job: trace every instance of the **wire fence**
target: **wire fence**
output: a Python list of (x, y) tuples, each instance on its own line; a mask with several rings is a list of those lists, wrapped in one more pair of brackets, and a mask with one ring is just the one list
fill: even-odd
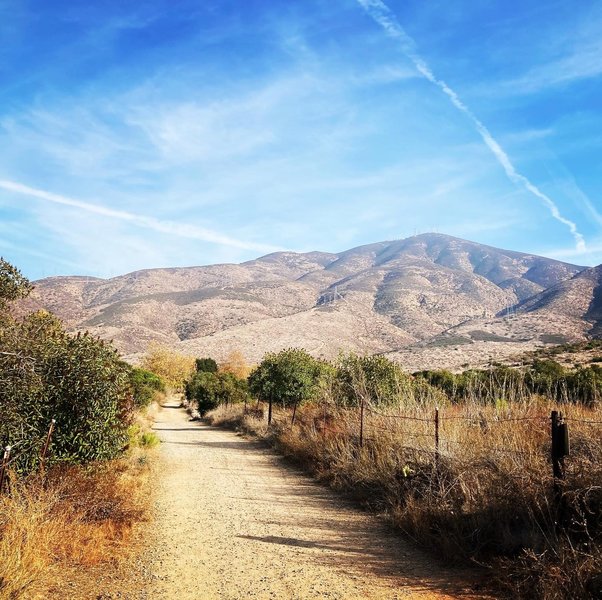
[[(555, 410), (548, 413), (531, 414), (515, 416), (508, 414), (488, 414), (481, 408), (470, 407), (474, 414), (446, 414), (438, 408), (433, 409), (432, 415), (418, 414), (414, 412), (387, 412), (366, 402), (354, 409), (336, 409), (323, 407), (320, 414), (314, 416), (322, 435), (348, 441), (361, 447), (382, 444), (392, 444), (392, 448), (427, 456), (435, 468), (443, 456), (461, 458), (463, 450), (479, 453), (484, 458), (498, 454), (522, 460), (529, 460), (535, 457), (550, 461), (555, 489), (565, 475), (565, 458), (570, 455), (570, 428), (599, 428), (602, 435), (602, 420), (567, 415)], [(295, 427), (295, 418), (290, 418), (290, 409), (279, 411), (274, 410), (273, 425)], [(595, 441), (597, 435), (588, 433), (586, 437)]]

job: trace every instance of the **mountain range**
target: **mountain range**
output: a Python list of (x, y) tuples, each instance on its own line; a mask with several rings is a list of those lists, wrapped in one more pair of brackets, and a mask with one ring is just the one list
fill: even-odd
[(405, 239), (369, 244), (338, 253), (312, 252), (307, 253), (277, 252), (245, 263), (143, 270), (108, 279), (72, 276), (47, 278), (35, 282), (35, 290), (19, 310), (47, 309), (59, 316), (70, 330), (87, 330), (112, 341), (127, 358), (135, 361), (153, 340), (193, 356), (209, 355), (221, 360), (234, 349), (242, 352), (250, 363), (259, 361), (265, 352), (293, 346), (304, 347), (314, 355), (332, 359), (340, 350), (364, 353), (386, 353), (410, 370), (437, 367), (457, 368), (505, 359), (542, 345), (580, 340), (602, 334), (602, 267), (587, 268), (525, 253), (504, 250), (440, 234), (422, 234)]

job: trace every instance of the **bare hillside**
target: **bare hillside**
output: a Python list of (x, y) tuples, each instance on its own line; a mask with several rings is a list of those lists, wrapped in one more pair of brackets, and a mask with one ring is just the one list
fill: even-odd
[[(392, 352), (413, 367), (423, 361), (424, 348), (449, 348), (473, 346), (483, 355), (483, 345), (501, 350), (502, 344), (535, 345), (547, 342), (545, 336), (558, 335), (580, 340), (592, 325), (585, 322), (595, 316), (590, 310), (573, 319), (557, 308), (547, 310), (545, 318), (539, 318), (542, 298), (572, 281), (584, 268), (537, 256), (503, 250), (439, 234), (423, 234), (406, 239), (366, 245), (336, 254), (317, 252), (306, 253), (278, 252), (244, 263), (140, 271), (107, 280), (79, 277), (58, 277), (39, 280), (31, 298), (21, 306), (23, 310), (43, 307), (59, 315), (73, 331), (85, 329), (112, 340), (126, 356), (142, 353), (153, 339), (192, 354), (207, 353), (220, 358), (235, 348), (244, 352), (251, 361), (259, 360), (266, 351), (300, 345), (318, 356), (331, 357), (343, 348), (364, 352)], [(498, 317), (517, 304), (522, 316), (509, 319)], [(551, 323), (549, 314), (563, 315), (563, 320)]]

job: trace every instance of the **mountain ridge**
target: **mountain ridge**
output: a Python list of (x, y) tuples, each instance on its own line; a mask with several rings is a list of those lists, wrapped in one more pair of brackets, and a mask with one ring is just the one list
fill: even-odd
[[(252, 362), (259, 360), (264, 352), (295, 344), (329, 359), (341, 349), (395, 354), (401, 348), (417, 347), (448, 332), (474, 324), (487, 332), (480, 337), (513, 339), (510, 333), (498, 334), (488, 322), (509, 310), (530, 322), (534, 331), (518, 336), (536, 346), (542, 335), (553, 335), (554, 319), (546, 324), (536, 315), (549, 310), (546, 291), (558, 289), (555, 298), (586, 268), (526, 253), (505, 250), (441, 234), (422, 234), (408, 238), (363, 245), (338, 253), (314, 251), (305, 253), (275, 252), (243, 263), (140, 270), (109, 279), (68, 276), (38, 280), (31, 298), (22, 304), (22, 310), (45, 308), (57, 314), (73, 330), (89, 329), (104, 338), (111, 338), (123, 353), (134, 358), (153, 340), (193, 354), (208, 353), (220, 358), (235, 348), (244, 352)], [(561, 311), (563, 336), (582, 339), (589, 312)]]

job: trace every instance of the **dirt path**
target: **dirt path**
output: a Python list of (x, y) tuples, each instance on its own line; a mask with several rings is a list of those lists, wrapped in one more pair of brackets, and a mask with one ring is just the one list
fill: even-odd
[(154, 539), (156, 553), (150, 597), (168, 600), (205, 599), (346, 599), (471, 598), (484, 597), (467, 590), (453, 573), (447, 571), (392, 534), (381, 521), (354, 508), (331, 492), (287, 466), (271, 451), (234, 433), (188, 421), (187, 414), (172, 403), (159, 412), (155, 427), (161, 439)]

